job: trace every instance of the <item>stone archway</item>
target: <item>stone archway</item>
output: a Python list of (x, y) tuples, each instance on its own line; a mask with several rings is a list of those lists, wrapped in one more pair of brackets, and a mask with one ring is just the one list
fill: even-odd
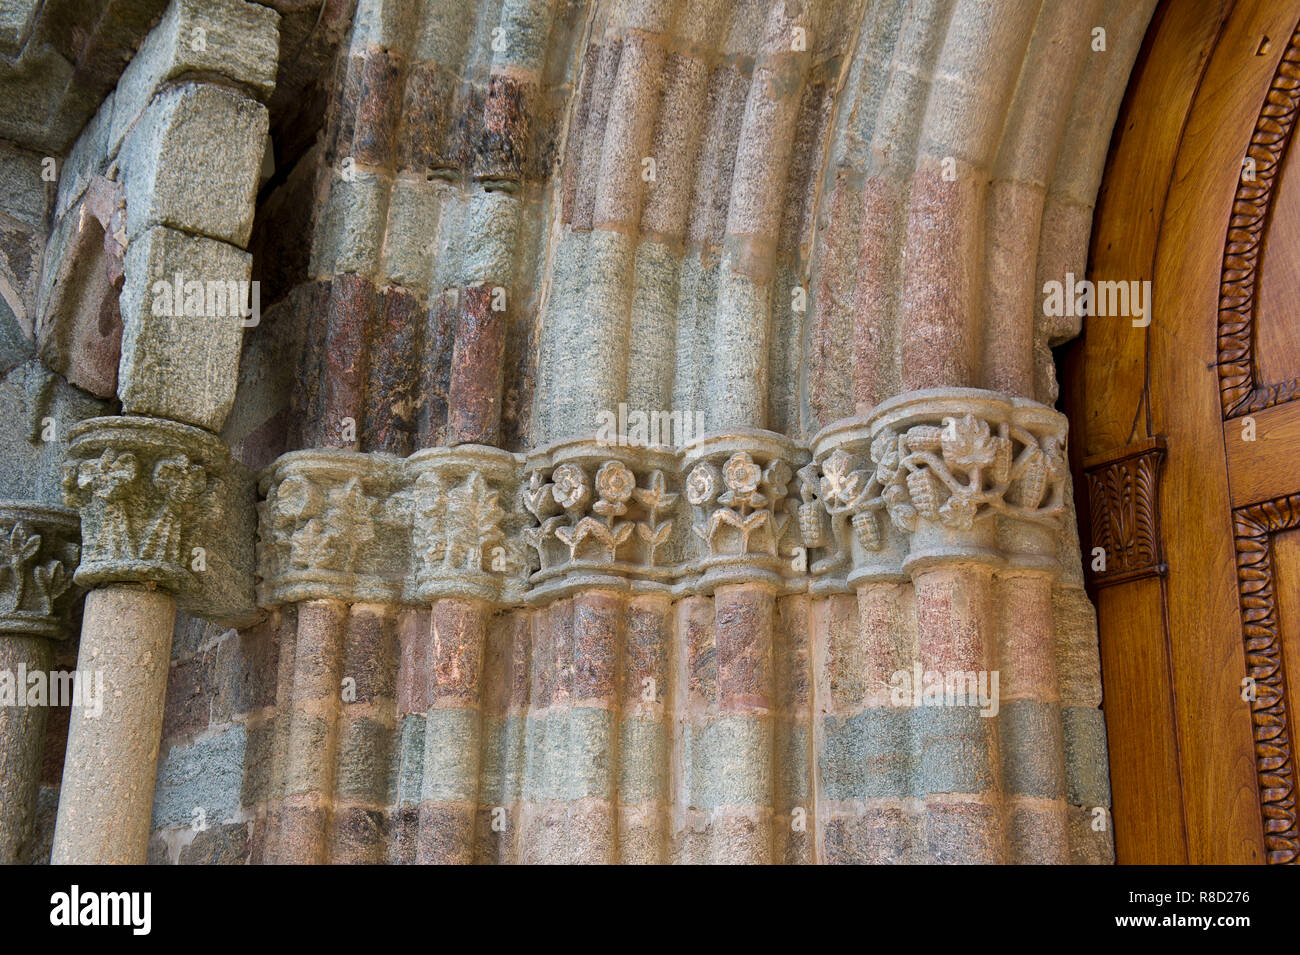
[[(106, 493), (79, 499), (87, 551), (115, 554), (79, 576), (93, 591), (82, 633), (118, 641), (125, 681), (131, 653), (172, 645), (151, 584), (176, 595), (198, 618), (180, 627), (168, 684), (145, 692), (133, 734), (162, 744), (155, 784), (148, 746), (134, 748), (135, 769), (103, 769), (112, 741), (73, 721), (54, 857), (123, 861), (154, 857), (274, 861), (860, 861), (1107, 862), (1112, 854), (1096, 629), (1083, 585), (1050, 346), (1079, 333), (1078, 320), (1043, 314), (1043, 282), (1084, 274), (1092, 209), (1113, 121), (1153, 3), (1109, 2), (562, 2), (329, 4), (315, 25), (244, 2), (176, 2), (146, 46), (178, 77), (190, 30), (203, 25), (219, 88), (145, 96), (149, 136), (99, 158), (123, 172), (128, 213), (121, 420), (84, 425), (69, 452), (79, 480)], [(242, 335), (163, 334), (149, 295), (180, 263), (201, 278), (263, 277), (263, 314)], [(283, 67), (290, 28), (336, 69), (319, 89), (321, 137), (303, 137), (251, 51), (279, 42)], [(259, 154), (242, 135), (208, 141), (201, 169), (178, 160), (189, 110), (209, 110), (242, 131), (268, 122), (279, 167), (256, 194)], [(664, 447), (605, 440), (599, 425), (625, 416), (696, 421), (704, 432)], [(950, 706), (903, 706), (897, 697), (917, 672), (949, 679)], [(229, 203), (191, 202), (204, 174), (240, 179)], [(110, 530), (167, 525), (164, 549), (143, 553), (145, 535)], [(99, 609), (112, 600), (132, 627), (108, 635)], [(120, 783), (154, 794), (153, 804), (104, 798)], [(125, 453), (143, 467), (114, 485), (112, 462)], [(206, 576), (185, 559), (197, 547), (223, 572)], [(98, 513), (121, 483), (120, 522)]]

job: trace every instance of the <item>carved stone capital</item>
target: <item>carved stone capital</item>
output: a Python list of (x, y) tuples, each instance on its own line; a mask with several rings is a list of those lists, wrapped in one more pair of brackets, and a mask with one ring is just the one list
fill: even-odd
[(87, 419), (71, 429), (63, 476), (64, 502), (80, 511), (82, 534), (82, 559), (74, 580), (86, 588), (109, 582), (153, 582), (174, 590), (193, 587), (191, 544), (194, 533), (221, 495), (222, 474), (229, 456), (220, 439), (200, 429), (161, 419), (126, 416)]
[(864, 579), (901, 579), (931, 560), (983, 560), (1006, 572), (1056, 573), (1060, 514), (1064, 508), (1064, 416), (1036, 403), (964, 389), (914, 393), (881, 405), (869, 418), (843, 420), (820, 433), (810, 450), (780, 434), (751, 428), (704, 436), (681, 448), (613, 445), (588, 436), (559, 441), (522, 456), (477, 444), (422, 450), (408, 458), (330, 450), (291, 452), (262, 472), (258, 557), (260, 606), (324, 598), (426, 605), (447, 596), (501, 603), (546, 602), (579, 589), (598, 587), (632, 592), (707, 593), (721, 585), (761, 582), (780, 592), (847, 590)]
[(16, 634), (54, 638), (67, 636), (66, 615), (74, 594), (73, 579), (79, 556), (79, 520), (76, 512), (63, 508), (28, 502), (0, 502), (0, 634)]
[(510, 453), (486, 446), (463, 445), (420, 451), (408, 458), (337, 450), (308, 450), (285, 454), (261, 474), (257, 555), (259, 605), (268, 606), (310, 599), (333, 599), (426, 605), (445, 596), (494, 601), (519, 599), (529, 565), (520, 531), (523, 520), (514, 505), (520, 460)]
[(692, 529), (694, 558), (687, 569), (700, 575), (702, 585), (765, 580), (781, 587), (787, 578), (803, 578), (800, 547), (803, 543), (796, 504), (789, 496), (796, 470), (808, 461), (808, 452), (778, 434), (756, 430), (706, 436), (685, 447), (683, 465), (685, 496), (693, 511)]
[(425, 606), (444, 597), (460, 597), (493, 601), (518, 599), (523, 593), (530, 566), (528, 548), (521, 533), (525, 518), (515, 505), (519, 468), (515, 455), (489, 446), (463, 445), (419, 451), (405, 461), (405, 481), (411, 501), (412, 541), (412, 579), (410, 591), (415, 601)]
[(311, 450), (286, 453), (261, 475), (257, 559), (259, 575), (258, 602), (262, 607), (301, 600), (332, 598), (360, 601), (399, 602), (403, 596), (410, 559), (410, 496), (402, 491), (402, 460), (391, 456), (336, 450)]
[(670, 589), (677, 575), (684, 544), (682, 522), (678, 518), (681, 501), (678, 456), (667, 448), (608, 445), (588, 439), (557, 442), (531, 454), (525, 464), (526, 478), (521, 484), (520, 496), (524, 511), (533, 518), (521, 532), (531, 560), (530, 599), (547, 599), (578, 587), (600, 586), (637, 590)]
[(823, 430), (813, 441), (814, 464), (799, 472), (805, 505), (818, 501), (828, 516), (831, 533), (818, 532), (812, 514), (800, 521), (822, 545), (812, 570), (815, 576), (849, 569), (846, 582), (896, 577), (933, 562), (961, 559), (1048, 573), (1056, 571), (1056, 536), (1064, 507), (1066, 418), (1036, 402), (973, 389), (933, 389), (915, 392), (884, 402), (865, 418), (844, 419)]

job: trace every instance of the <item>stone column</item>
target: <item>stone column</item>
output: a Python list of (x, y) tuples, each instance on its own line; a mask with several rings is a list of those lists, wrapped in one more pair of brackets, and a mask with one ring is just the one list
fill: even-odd
[[(888, 697), (859, 688), (846, 694), (824, 730), (840, 747), (861, 749), (860, 776), (833, 765), (823, 782), (834, 796), (862, 801), (843, 815), (841, 839), (854, 838), (869, 854), (941, 861), (1064, 861), (1069, 846), (1064, 822), (1064, 769), (1055, 667), (1051, 592), (1065, 506), (1064, 419), (1036, 402), (987, 391), (947, 388), (916, 392), (883, 402), (866, 419), (845, 419), (826, 428), (813, 442), (820, 478), (816, 494), (832, 517), (836, 540), (853, 567), (845, 582), (858, 588), (865, 663)], [(894, 846), (882, 845), (866, 800), (881, 794), (917, 803), (896, 806), (910, 833)], [(896, 580), (913, 591), (915, 634), (910, 633), (887, 590)], [(838, 646), (831, 646), (830, 679), (852, 691), (857, 681), (843, 670)], [(862, 699), (864, 724), (881, 727), (865, 733), (852, 726), (855, 700)]]
[(160, 419), (125, 417), (88, 419), (71, 430), (64, 476), (65, 501), (81, 510), (83, 551), (75, 582), (95, 589), (87, 598), (78, 663), (78, 673), (102, 686), (102, 712), (73, 708), (52, 855), (52, 863), (145, 863), (177, 590), (188, 586), (192, 578), (190, 545), (196, 523), (216, 496), (227, 453), (219, 439), (201, 429)]
[[(73, 571), (79, 555), (77, 514), (65, 509), (32, 503), (0, 503), (0, 618), (0, 710), (0, 864), (22, 863), (34, 820), (45, 729), (50, 706), (55, 704), (48, 679), (54, 656), (54, 641), (67, 635), (65, 619)], [(38, 698), (29, 693), (29, 677), (35, 675), (44, 690)]]

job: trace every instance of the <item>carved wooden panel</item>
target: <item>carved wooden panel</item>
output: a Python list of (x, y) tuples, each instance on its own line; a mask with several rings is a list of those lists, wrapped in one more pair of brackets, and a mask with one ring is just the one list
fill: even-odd
[(1274, 384), (1259, 381), (1256, 351), (1261, 259), (1271, 221), (1281, 171), (1300, 110), (1300, 25), (1296, 26), (1281, 58), (1256, 121), (1238, 182), (1225, 242), (1220, 284), (1218, 320), (1218, 368), (1223, 418), (1253, 413), (1292, 399), (1300, 393), (1300, 379), (1294, 378)]
[[(1090, 567), (1092, 583), (1100, 587), (1152, 576), (1163, 576), (1167, 569), (1163, 559), (1158, 502), (1158, 483), (1165, 450), (1163, 439), (1156, 438), (1085, 461), (1085, 474), (1088, 487), (1092, 556), (1085, 556), (1085, 566)], [(1099, 565), (1096, 547), (1104, 551), (1104, 565)]]
[(1300, 860), (1300, 829), (1297, 818), (1291, 719), (1288, 709), (1282, 635), (1277, 606), (1277, 584), (1273, 556), (1273, 535), (1300, 526), (1300, 494), (1293, 495), (1234, 511), (1234, 525), (1239, 592), (1248, 677), (1254, 682), (1254, 698), (1251, 702), (1255, 753), (1268, 863), (1294, 864)]

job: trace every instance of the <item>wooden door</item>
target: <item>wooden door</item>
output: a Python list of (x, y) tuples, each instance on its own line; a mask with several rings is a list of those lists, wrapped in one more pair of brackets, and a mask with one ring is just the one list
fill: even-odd
[(1119, 317), (1087, 316), (1082, 339), (1066, 357), (1063, 389), (1070, 418), (1085, 562), (1098, 612), (1117, 857), (1120, 863), (1294, 863), (1299, 859), (1294, 748), (1300, 711), (1300, 153), (1292, 147), (1300, 101), (1300, 1), (1285, 0), (1166, 0), (1156, 12), (1119, 118), (1095, 215), (1089, 271), (1091, 281), (1151, 281), (1150, 325)]

